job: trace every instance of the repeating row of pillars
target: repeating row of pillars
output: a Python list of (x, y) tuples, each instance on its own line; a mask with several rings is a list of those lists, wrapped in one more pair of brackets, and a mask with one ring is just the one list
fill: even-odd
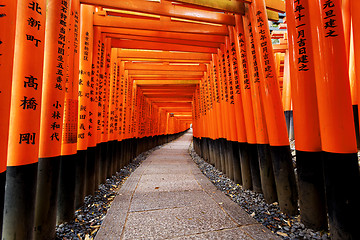
[(75, 208), (82, 206), (85, 195), (93, 194), (98, 185), (131, 161), (138, 154), (155, 146), (172, 140), (189, 127), (189, 123), (173, 116), (169, 113), (153, 104), (142, 94), (124, 68), (124, 62), (117, 57), (117, 50), (111, 48), (111, 39), (105, 37), (97, 27), (93, 27), (94, 6), (80, 5), (79, 0), (28, 0), (22, 1), (4, 0), (0, 6), (0, 96), (1, 101), (0, 138), (0, 209), (2, 224), (2, 239), (55, 239), (55, 224), (73, 219)]
[[(205, 76), (196, 90), (193, 100), (194, 145), (197, 152), (208, 161), (246, 189), (252, 189), (256, 192), (261, 192), (268, 203), (279, 202), (280, 210), (289, 215), (297, 215), (300, 209), (301, 221), (308, 227), (318, 230), (327, 229), (329, 224), (332, 239), (359, 239), (357, 214), (359, 213), (359, 171), (355, 129), (349, 81), (348, 65), (343, 25), (341, 0), (286, 0), (286, 18), (288, 26), (289, 64), (292, 103), (296, 152), (296, 175), (294, 170), (287, 129), (280, 92), (274, 56), (264, 1), (256, 0), (246, 7), (245, 16), (236, 16), (236, 26), (229, 28), (230, 35), (218, 53), (214, 54)], [(354, 37), (358, 28), (353, 21)]]

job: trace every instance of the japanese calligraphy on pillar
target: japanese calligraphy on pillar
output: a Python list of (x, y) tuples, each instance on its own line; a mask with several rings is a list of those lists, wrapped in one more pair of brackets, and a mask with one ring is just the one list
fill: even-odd
[(78, 135), (78, 150), (86, 150), (89, 144), (89, 140), (92, 136), (94, 130), (93, 130), (91, 122), (93, 118), (94, 114), (91, 104), (90, 95), (91, 88), (92, 86), (91, 82), (93, 42), (93, 26), (92, 22), (93, 18), (94, 7), (89, 5), (81, 5), (80, 38), (80, 51), (79, 80), (79, 96), (78, 94), (79, 102)]
[(62, 155), (68, 155), (76, 153), (77, 134), (78, 112), (78, 78), (79, 58), (78, 50), (79, 14), (79, 4), (75, 1), (71, 1), (71, 5), (70, 18), (68, 22), (68, 32), (67, 36), (69, 36), (66, 40), (68, 44), (67, 56), (68, 60), (67, 68), (67, 74), (65, 80), (65, 96), (63, 118), (62, 141)]
[[(324, 22), (325, 37), (334, 37), (338, 36), (337, 29), (336, 16), (334, 10), (335, 4), (333, 0), (328, 0), (324, 1), (322, 9), (324, 14), (323, 22)], [(297, 2), (296, 0), (295, 3)]]
[[(38, 0), (36, 1), (23, 1), (17, 7), (17, 15), (15, 44), (14, 65), (17, 69), (13, 75), (13, 79), (11, 101), (11, 108), (9, 134), (8, 166), (22, 165), (32, 163), (37, 161), (38, 153), (39, 136), (42, 86), (43, 60), (44, 53), (45, 15), (45, 0)], [(0, 9), (1, 18), (6, 18), (6, 12), (2, 12), (2, 6)], [(37, 26), (33, 23), (31, 19), (37, 22)]]
[(250, 40), (250, 46), (253, 63), (253, 69), (254, 73), (253, 80), (255, 84), (261, 83), (260, 82), (259, 67), (257, 58), (256, 53), (254, 37), (253, 28), (251, 22), (249, 22), (248, 25), (248, 29)]
[(228, 90), (228, 78), (226, 68), (226, 63), (225, 54), (223, 51), (221, 54), (221, 59), (219, 59), (221, 63), (220, 68), (222, 71), (222, 79), (224, 95), (224, 99), (227, 103), (229, 99)]
[(234, 93), (235, 95), (239, 95), (241, 93), (240, 90), (239, 75), (238, 62), (236, 52), (235, 43), (236, 42), (232, 41), (230, 47), (231, 54), (233, 66), (234, 76), (234, 87), (235, 85)]
[[(245, 41), (245, 37), (243, 33), (239, 33), (238, 35), (238, 39), (240, 54), (241, 62), (243, 77), (244, 89), (249, 90), (251, 89), (250, 84), (250, 79), (248, 66), (247, 57), (246, 46)], [(249, 25), (249, 31), (252, 39), (251, 42), (251, 51), (253, 58), (255, 57), (254, 63), (256, 62), (256, 58), (254, 50), (255, 50), (254, 46), (254, 42), (252, 33), (251, 22)], [(256, 75), (258, 79), (259, 78), (258, 69), (257, 67), (257, 73), (255, 70), (254, 78)]]
[(270, 52), (271, 53), (269, 48), (273, 48), (269, 44), (267, 33), (266, 33), (264, 21), (267, 21), (267, 18), (264, 17), (264, 13), (260, 10), (256, 12), (256, 19), (259, 37), (260, 42), (259, 43), (262, 49), (261, 54), (264, 61), (264, 66), (265, 78), (273, 78), (274, 74), (273, 70), (271, 66), (271, 58), (274, 56), (270, 56)]
[(230, 104), (235, 104), (234, 99), (234, 85), (233, 76), (231, 72), (231, 67), (230, 50), (228, 49), (226, 49), (226, 61), (228, 73), (229, 85), (229, 96)]
[(219, 103), (220, 103), (220, 96), (219, 81), (217, 71), (215, 57), (214, 57), (211, 63), (211, 68), (213, 69), (212, 73), (213, 71), (213, 78), (215, 89), (215, 94), (216, 102)]
[(221, 101), (224, 101), (225, 100), (224, 89), (223, 75), (222, 68), (221, 60), (221, 56), (222, 55), (218, 54), (216, 65), (217, 64), (218, 81), (219, 85), (219, 91), (220, 95), (218, 96), (221, 96)]
[(298, 70), (299, 71), (307, 71), (309, 70), (308, 65), (308, 59), (306, 42), (307, 40), (306, 27), (305, 29), (306, 23), (304, 22), (304, 18), (309, 16), (305, 16), (305, 14), (303, 10), (305, 9), (302, 3), (302, 0), (295, 0), (294, 3), (294, 8), (296, 27), (296, 41), (297, 39), (296, 43), (298, 47), (298, 53), (299, 55), (297, 60)]

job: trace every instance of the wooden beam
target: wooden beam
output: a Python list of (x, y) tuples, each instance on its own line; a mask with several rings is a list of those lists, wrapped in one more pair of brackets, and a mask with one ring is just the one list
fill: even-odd
[(236, 0), (211, 0), (213, 1), (205, 0), (170, 0), (173, 1), (188, 4), (190, 5), (203, 7), (213, 9), (240, 14), (244, 14), (244, 7), (243, 3)]
[(151, 82), (149, 81), (185, 81), (198, 81), (202, 79), (203, 77), (204, 76), (199, 77), (189, 76), (184, 76), (178, 75), (180, 76), (175, 75), (169, 76), (165, 76), (161, 75), (163, 76), (139, 76), (141, 77), (135, 76), (129, 76), (133, 79), (131, 80), (138, 80)]
[(112, 39), (111, 44), (113, 48), (137, 49), (156, 50), (174, 51), (189, 52), (211, 53), (215, 53), (217, 52), (217, 48), (204, 47), (196, 46), (190, 46), (175, 44), (165, 43), (151, 42), (135, 40), (134, 40)]
[(168, 38), (149, 37), (147, 36), (139, 36), (120, 34), (106, 34), (107, 37), (116, 38), (114, 39), (132, 40), (136, 40), (152, 42), (157, 42), (175, 44), (190, 46), (210, 47), (211, 48), (219, 48), (221, 44), (219, 43), (211, 42), (197, 41), (191, 40), (187, 40)]
[(170, 107), (174, 109), (175, 110), (177, 108), (190, 108), (191, 110), (192, 106), (191, 102), (186, 102), (188, 103), (182, 102), (184, 103), (179, 103), (171, 101), (165, 102), (154, 102), (156, 101), (152, 102), (157, 105), (160, 108), (166, 107)]
[(188, 61), (189, 60), (201, 60), (210, 61), (211, 59), (211, 54), (207, 53), (185, 53), (181, 52), (155, 51), (146, 51), (126, 50), (118, 49), (118, 57), (121, 58), (140, 58), (144, 59), (148, 58), (157, 59), (162, 59), (168, 61), (175, 60), (175, 59)]
[(270, 10), (267, 9), (267, 12), (268, 20), (277, 21), (279, 21), (279, 16), (278, 12), (277, 12)]
[(152, 85), (153, 86), (145, 85), (139, 86), (140, 88), (143, 92), (147, 91), (151, 91), (153, 89), (157, 89), (155, 90), (161, 92), (164, 91), (170, 91), (175, 89), (178, 90), (182, 91), (183, 90), (187, 90), (191, 91), (195, 90), (196, 86), (195, 85), (191, 85), (187, 84), (188, 85), (183, 84), (183, 85), (164, 86), (160, 86)]
[(191, 84), (195, 85), (200, 83), (200, 80), (160, 80), (156, 81), (142, 80), (135, 80), (134, 84), (139, 85), (153, 85), (155, 81), (158, 86), (163, 85), (178, 85), (187, 84)]
[(201, 34), (187, 33), (169, 32), (152, 30), (130, 29), (123, 28), (107, 27), (101, 27), (101, 32), (106, 33), (113, 33), (127, 35), (142, 36), (151, 37), (168, 38), (182, 40), (188, 40), (197, 41), (212, 42), (223, 43), (225, 42), (225, 38), (224, 36), (216, 35), (212, 35), (206, 34), (208, 35)]
[(130, 63), (129, 62), (125, 63), (125, 70), (148, 70), (167, 71), (184, 71), (199, 72), (203, 72), (207, 71), (207, 67), (203, 64), (199, 65), (174, 65), (154, 64), (134, 63)]
[(272, 10), (276, 12), (285, 13), (285, 0), (266, 0), (266, 8), (270, 10)]
[(126, 58), (121, 58), (121, 60), (126, 61), (144, 62), (148, 63), (149, 62), (157, 63), (158, 62), (163, 63), (161, 62), (178, 63), (202, 63), (204, 64), (209, 63), (209, 59), (208, 61), (204, 60), (185, 60), (175, 59), (171, 59), (171, 61), (167, 61), (162, 59), (157, 59), (143, 58), (145, 59), (137, 58), (128, 58), (124, 57)]
[(119, 1), (109, 0), (80, 0), (81, 3), (94, 5), (99, 6), (106, 8), (111, 8), (152, 14), (163, 16), (173, 17), (192, 20), (198, 21), (202, 21), (212, 23), (230, 25), (235, 25), (235, 21), (233, 16), (221, 13), (210, 11), (195, 9), (190, 9), (186, 7), (179, 5), (175, 5), (170, 2), (162, 1), (162, 3), (139, 0), (123, 0)]
[(178, 71), (174, 72), (170, 71), (166, 71), (148, 70), (128, 70), (129, 75), (133, 76), (140, 75), (171, 75), (190, 76), (202, 76), (204, 75), (203, 72), (198, 72), (184, 71), (179, 73)]
[(225, 36), (228, 35), (228, 30), (227, 26), (213, 26), (201, 24), (190, 23), (170, 21), (149, 20), (132, 18), (115, 17), (107, 16), (101, 16), (95, 13), (94, 18), (94, 26), (112, 27), (133, 29), (152, 30), (170, 32), (192, 33), (205, 34), (221, 35)]
[[(276, 12), (285, 13), (285, 0), (266, 0), (266, 8), (269, 10), (275, 11)], [(242, 1), (249, 4), (253, 1), (251, 0), (240, 0)], [(269, 20), (271, 20), (270, 18)]]

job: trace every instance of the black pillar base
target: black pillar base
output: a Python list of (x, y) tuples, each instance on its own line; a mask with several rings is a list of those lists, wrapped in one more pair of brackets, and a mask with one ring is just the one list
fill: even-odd
[(323, 165), (322, 152), (308, 152), (296, 150), (296, 160), (298, 180), (299, 198), (300, 211), (301, 221), (304, 225), (312, 229), (317, 230), (322, 230), (327, 229), (327, 216), (325, 200), (325, 190), (323, 174)]
[(59, 181), (58, 192), (58, 196), (57, 205), (58, 203), (57, 212), (57, 224), (59, 224), (70, 221), (74, 218), (75, 206), (75, 175), (76, 173), (75, 164), (77, 161), (77, 154), (61, 156), (60, 164)]
[(56, 157), (46, 158), (40, 158), (38, 164), (37, 187), (35, 209), (35, 220), (34, 235), (34, 239), (55, 239), (55, 234), (57, 206), (56, 202), (57, 202), (58, 185), (60, 164), (60, 156)]
[(4, 204), (4, 210), (2, 232), (2, 239), (21, 240), (29, 240), (33, 239), (34, 224), (35, 204), (37, 173), (38, 162), (32, 164), (19, 166), (8, 166), (6, 173), (6, 182)]
[(332, 240), (349, 239), (355, 240), (356, 239), (360, 239), (359, 222), (358, 217), (360, 213), (360, 198), (359, 193), (360, 185), (358, 159), (356, 153), (350, 154), (332, 153), (324, 152), (324, 174), (326, 191), (326, 195), (330, 229), (330, 235)]
[(274, 175), (276, 184), (277, 193), (279, 205), (281, 210), (285, 213), (289, 215), (293, 216), (298, 214), (298, 207), (297, 203), (298, 199), (297, 189), (294, 170), (292, 160), (292, 156), (290, 151), (290, 147), (288, 146), (270, 146), (271, 159), (272, 159)]
[(87, 151), (85, 150), (78, 150), (78, 157), (76, 162), (75, 163), (76, 170), (75, 181), (75, 208), (77, 209), (83, 205), (85, 196), (86, 176), (86, 157)]
[(261, 181), (262, 189), (266, 203), (272, 203), (277, 201), (278, 200), (277, 196), (276, 185), (275, 183), (273, 167), (269, 144), (257, 144), (258, 151), (259, 165)]
[(262, 192), (261, 178), (260, 175), (259, 164), (258, 153), (257, 144), (248, 144), (247, 147), (248, 147), (248, 151), (247, 151), (250, 164), (251, 175), (252, 179), (252, 183), (253, 191), (260, 193)]

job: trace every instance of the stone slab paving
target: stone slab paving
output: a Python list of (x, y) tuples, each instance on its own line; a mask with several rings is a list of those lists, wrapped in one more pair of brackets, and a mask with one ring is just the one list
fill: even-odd
[(270, 239), (281, 239), (256, 221), (212, 184), (201, 172), (188, 154), (188, 148), (193, 135), (189, 132), (178, 139), (165, 145), (151, 154), (130, 176), (119, 191), (118, 195), (114, 200), (95, 239), (99, 240), (132, 239), (186, 239), (190, 240), (197, 239), (257, 239), (261, 240)]

